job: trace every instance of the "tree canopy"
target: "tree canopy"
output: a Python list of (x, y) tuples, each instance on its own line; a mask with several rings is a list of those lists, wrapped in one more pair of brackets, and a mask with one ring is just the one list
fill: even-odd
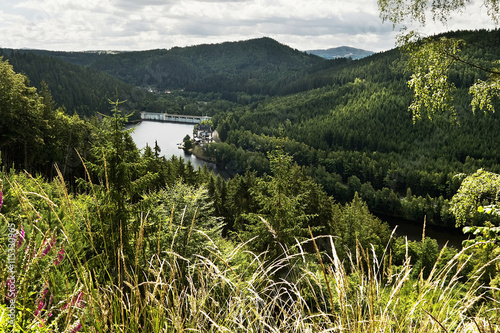
[[(384, 21), (390, 21), (396, 26), (402, 26), (397, 44), (408, 58), (407, 69), (411, 74), (408, 84), (414, 91), (414, 99), (409, 108), (415, 120), (425, 116), (431, 119), (437, 115), (446, 114), (451, 120), (456, 121), (455, 105), (452, 96), (455, 86), (450, 78), (451, 71), (458, 66), (465, 65), (482, 71), (483, 75), (474, 82), (469, 88), (469, 92), (472, 96), (471, 106), (473, 111), (478, 110), (486, 112), (495, 112), (496, 99), (500, 94), (500, 71), (497, 66), (498, 59), (484, 61), (481, 56), (472, 58), (464, 55), (460, 52), (466, 41), (458, 39), (439, 37), (425, 37), (416, 30), (409, 30), (408, 26), (418, 25), (426, 26), (429, 14), (433, 20), (446, 24), (451, 13), (466, 11), (471, 2), (459, 0), (455, 1), (439, 1), (409, 0), (405, 1), (391, 0), (378, 0), (380, 15)], [(483, 0), (483, 6), (487, 8), (489, 16), (497, 25), (500, 13), (500, 7), (498, 1), (492, 0)]]

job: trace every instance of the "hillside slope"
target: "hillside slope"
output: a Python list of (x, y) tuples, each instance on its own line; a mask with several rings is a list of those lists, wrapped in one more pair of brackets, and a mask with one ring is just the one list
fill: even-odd
[(148, 95), (148, 93), (122, 81), (99, 71), (69, 63), (51, 56), (49, 52), (34, 52), (5, 49), (0, 49), (0, 56), (9, 61), (15, 71), (25, 74), (30, 79), (30, 84), (40, 89), (42, 81), (47, 84), (57, 106), (65, 107), (70, 114), (75, 112), (82, 116), (92, 116), (101, 113), (107, 114), (110, 109), (109, 99), (113, 100), (117, 98), (128, 101), (126, 108), (130, 109), (139, 108)]
[[(359, 60), (343, 59), (327, 60), (292, 49), (268, 38), (247, 41), (139, 52), (101, 53), (69, 53), (25, 50), (12, 53), (12, 63), (31, 77), (34, 83), (44, 78), (62, 99), (70, 96), (86, 108), (93, 104), (108, 107), (104, 92), (113, 98), (117, 86), (123, 88), (123, 93), (131, 92), (131, 85), (160, 89), (179, 89), (173, 94), (154, 94), (151, 100), (142, 89), (137, 95), (129, 94), (132, 105), (145, 96), (147, 104), (158, 112), (173, 110), (180, 113), (188, 112), (210, 114), (222, 141), (212, 152), (218, 163), (241, 173), (249, 168), (262, 173), (266, 172), (266, 153), (276, 147), (275, 138), (282, 135), (288, 138), (286, 149), (298, 164), (305, 166), (326, 191), (340, 201), (349, 201), (357, 191), (372, 209), (396, 215), (402, 204), (400, 198), (408, 193), (420, 196), (425, 203), (414, 201), (419, 208), (401, 215), (422, 221), (424, 209), (429, 221), (439, 220), (444, 200), (456, 192), (459, 183), (454, 176), (458, 173), (471, 173), (482, 167), (494, 172), (500, 172), (500, 153), (498, 141), (500, 114), (472, 115), (468, 87), (486, 74), (457, 62), (449, 77), (458, 89), (454, 95), (460, 126), (452, 125), (445, 116), (413, 124), (408, 108), (413, 95), (406, 84), (410, 74), (405, 72), (404, 59), (396, 49), (370, 56)], [(500, 30), (451, 32), (444, 36), (464, 39), (463, 59), (477, 59), (480, 66), (490, 66), (500, 53)], [(175, 97), (189, 96), (191, 101), (176, 102)], [(118, 85), (116, 77), (127, 82)], [(238, 105), (225, 100), (238, 101)]]
[(372, 55), (374, 52), (347, 46), (342, 46), (338, 47), (325, 49), (310, 50), (306, 51), (307, 53), (319, 56), (326, 59), (349, 58), (354, 60), (361, 59), (368, 56)]
[(170, 90), (181, 89), (197, 92), (211, 92), (224, 93), (229, 98), (234, 98), (234, 93), (243, 93), (253, 95), (272, 95), (281, 93), (281, 87), (291, 80), (299, 79), (307, 68), (322, 63), (324, 59), (290, 48), (270, 38), (266, 37), (244, 41), (201, 45), (189, 47), (130, 52), (103, 53), (91, 52), (54, 52), (35, 50), (24, 50), (23, 52), (42, 54), (100, 71), (133, 85), (140, 87), (147, 87), (160, 90)]
[[(425, 119), (414, 124), (408, 108), (413, 94), (406, 84), (410, 74), (404, 72), (404, 60), (396, 49), (355, 61), (329, 62), (311, 68), (302, 79), (290, 83), (290, 87), (302, 85), (311, 88), (294, 94), (274, 97), (260, 103), (240, 108), (229, 114), (221, 114), (214, 118), (219, 134), (227, 146), (217, 146), (213, 153), (220, 161), (243, 173), (248, 165), (261, 172), (269, 172), (254, 162), (276, 144), (273, 138), (283, 135), (289, 139), (285, 147), (297, 163), (306, 166), (326, 191), (339, 201), (349, 201), (357, 191), (373, 210), (422, 221), (425, 213), (429, 222), (453, 225), (452, 221), (442, 222), (447, 218), (444, 200), (456, 193), (460, 181), (454, 176), (459, 173), (469, 174), (481, 168), (500, 173), (500, 151), (498, 137), (500, 129), (500, 114), (472, 114), (468, 87), (479, 78), (484, 78), (486, 74), (459, 63), (451, 70), (450, 78), (457, 88), (454, 97), (460, 126), (451, 123), (445, 114), (432, 120)], [(466, 43), (461, 56), (466, 59), (478, 58), (485, 67), (500, 54), (500, 31), (468, 31), (446, 35), (464, 39)], [(411, 209), (403, 207), (400, 198), (410, 193)]]

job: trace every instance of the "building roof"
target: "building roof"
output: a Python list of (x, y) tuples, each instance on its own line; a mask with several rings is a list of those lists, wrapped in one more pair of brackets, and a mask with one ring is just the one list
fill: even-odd
[(211, 125), (205, 124), (199, 124), (197, 128), (198, 132), (199, 131), (211, 132), (212, 130)]

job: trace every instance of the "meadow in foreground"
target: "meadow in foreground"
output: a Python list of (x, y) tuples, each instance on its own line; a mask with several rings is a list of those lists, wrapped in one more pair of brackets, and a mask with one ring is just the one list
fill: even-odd
[[(415, 270), (408, 255), (402, 265), (392, 265), (392, 252), (387, 247), (382, 256), (377, 256), (374, 249), (358, 247), (343, 261), (339, 260), (333, 236), (315, 236), (289, 247), (282, 245), (282, 254), (274, 258), (248, 250), (251, 241), (241, 242), (211, 236), (209, 232), (195, 228), (200, 217), (197, 207), (196, 192), (179, 183), (160, 195), (165, 203), (155, 208), (164, 212), (144, 211), (134, 234), (128, 237), (129, 244), (123, 244), (123, 234), (114, 254), (105, 253), (113, 247), (103, 245), (108, 239), (94, 226), (108, 223), (105, 219), (99, 220), (105, 213), (95, 193), (77, 197), (69, 195), (62, 176), (50, 185), (25, 174), (3, 173), (3, 181), (9, 192), (2, 204), (16, 206), (8, 214), (0, 215), (2, 222), (1, 276), (2, 280), (0, 327), (3, 331), (12, 331), (9, 302), (15, 296), (14, 332), (340, 332), (500, 332), (498, 291), (486, 287), (482, 278), (488, 269), (479, 269), (472, 274), (465, 272), (472, 257), (467, 247), (446, 260), (438, 260), (428, 274)], [(15, 247), (15, 281), (9, 271), (8, 242)], [(15, 242), (8, 241), (9, 227), (14, 227), (16, 237)], [(163, 229), (155, 233), (150, 233), (151, 226), (160, 224)], [(126, 247), (133, 248), (133, 257), (126, 253)]]

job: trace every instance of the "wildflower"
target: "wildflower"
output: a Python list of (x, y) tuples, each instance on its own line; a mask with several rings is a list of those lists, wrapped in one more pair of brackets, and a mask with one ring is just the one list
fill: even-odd
[(38, 315), (43, 308), (44, 305), (43, 300), (41, 300), (36, 311), (35, 312), (35, 316), (39, 316)]
[(65, 252), (63, 247), (62, 246), (58, 253), (58, 257), (55, 259), (54, 264), (56, 266), (63, 260)]
[(36, 311), (35, 312), (35, 316), (39, 316), (38, 315), (45, 306), (44, 301), (43, 301), (48, 291), (48, 287), (46, 287), (41, 298), (40, 302)]
[(80, 331), (80, 330), (82, 327), (82, 325), (80, 321), (78, 321), (78, 323), (71, 331), (72, 333), (76, 333), (76, 332)]
[(0, 189), (0, 211), (1, 213), (1, 209), (3, 205), (3, 186), (1, 186)]
[(65, 305), (61, 310), (64, 310), (68, 308), (68, 306), (75, 306), (75, 304), (77, 308), (79, 308), (83, 309), (85, 306), (85, 304), (83, 304), (83, 295), (84, 297), (83, 291), (80, 291), (76, 297), (72, 299), (71, 304), (67, 303)]
[(25, 232), (23, 227), (21, 224), (20, 236), (17, 243), (17, 248), (19, 248), (24, 240), (25, 238)]
[(77, 297), (74, 301), (72, 305), (75, 305), (80, 308), (84, 308), (86, 306), (82, 303), (84, 302), (83, 297), (84, 296), (83, 291), (80, 291), (80, 292)]
[[(47, 255), (47, 253), (51, 250), (55, 243), (55, 237), (53, 240), (49, 242), (48, 246), (43, 250), (42, 255), (43, 256)], [(43, 243), (46, 244), (46, 242)]]

